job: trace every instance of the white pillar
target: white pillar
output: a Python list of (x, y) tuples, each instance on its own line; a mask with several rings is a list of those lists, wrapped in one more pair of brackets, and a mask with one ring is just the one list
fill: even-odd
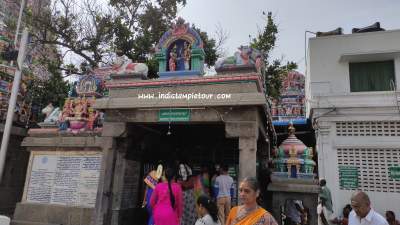
[(0, 151), (0, 182), (1, 182), (3, 175), (5, 165), (5, 161), (7, 152), (8, 144), (10, 136), (13, 120), (14, 115), (14, 111), (16, 104), (21, 78), (24, 60), (25, 60), (25, 52), (28, 39), (28, 28), (24, 28), (23, 34), (19, 51), (17, 62), (17, 69), (14, 76), (13, 84), (11, 92), (11, 96), (9, 100), (9, 104), (8, 108), (6, 121), (4, 129), (2, 141)]

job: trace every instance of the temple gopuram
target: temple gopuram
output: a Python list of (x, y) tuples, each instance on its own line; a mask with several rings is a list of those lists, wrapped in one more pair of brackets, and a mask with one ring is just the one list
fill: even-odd
[(272, 110), (273, 120), (274, 125), (287, 125), (290, 121), (295, 124), (306, 124), (305, 109), (305, 79), (304, 75), (298, 72), (294, 71), (290, 71), (284, 79), (283, 78), (281, 93), (279, 99), (272, 99)]

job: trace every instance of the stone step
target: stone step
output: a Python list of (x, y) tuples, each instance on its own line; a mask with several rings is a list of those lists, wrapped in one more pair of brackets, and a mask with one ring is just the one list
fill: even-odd
[(11, 224), (9, 225), (63, 225), (61, 224), (50, 223), (36, 222), (28, 221), (18, 220), (11, 220)]

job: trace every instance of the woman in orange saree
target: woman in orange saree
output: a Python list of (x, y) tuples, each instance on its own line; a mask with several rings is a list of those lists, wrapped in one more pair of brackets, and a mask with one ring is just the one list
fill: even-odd
[(232, 208), (230, 212), (227, 220), (225, 225), (278, 225), (277, 223), (271, 214), (257, 204), (257, 199), (260, 193), (260, 189), (256, 178), (248, 177), (243, 180), (240, 185), (239, 190), (239, 198), (243, 204), (239, 206)]

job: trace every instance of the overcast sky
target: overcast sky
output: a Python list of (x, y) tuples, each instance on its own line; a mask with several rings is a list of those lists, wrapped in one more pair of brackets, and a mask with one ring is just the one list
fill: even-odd
[[(262, 16), (262, 12), (272, 12), (279, 30), (277, 45), (273, 53), (273, 57), (278, 58), (283, 56), (285, 60), (294, 61), (298, 63), (300, 72), (304, 73), (304, 56), (305, 52), (304, 43), (304, 34), (306, 30), (315, 32), (318, 31), (329, 31), (341, 26), (344, 30), (344, 33), (351, 33), (352, 27), (362, 27), (370, 25), (376, 22), (380, 22), (382, 27), (387, 30), (396, 29), (400, 29), (400, 0), (187, 0), (187, 5), (179, 11), (179, 16), (183, 17), (186, 21), (195, 24), (203, 30), (207, 31), (211, 36), (215, 35), (216, 26), (219, 24), (229, 33), (229, 38), (226, 43), (226, 47), (229, 53), (233, 54), (237, 47), (249, 43), (249, 35), (256, 36), (259, 29), (263, 28), (265, 24), (265, 17)], [(307, 33), (307, 37), (313, 36)]]

